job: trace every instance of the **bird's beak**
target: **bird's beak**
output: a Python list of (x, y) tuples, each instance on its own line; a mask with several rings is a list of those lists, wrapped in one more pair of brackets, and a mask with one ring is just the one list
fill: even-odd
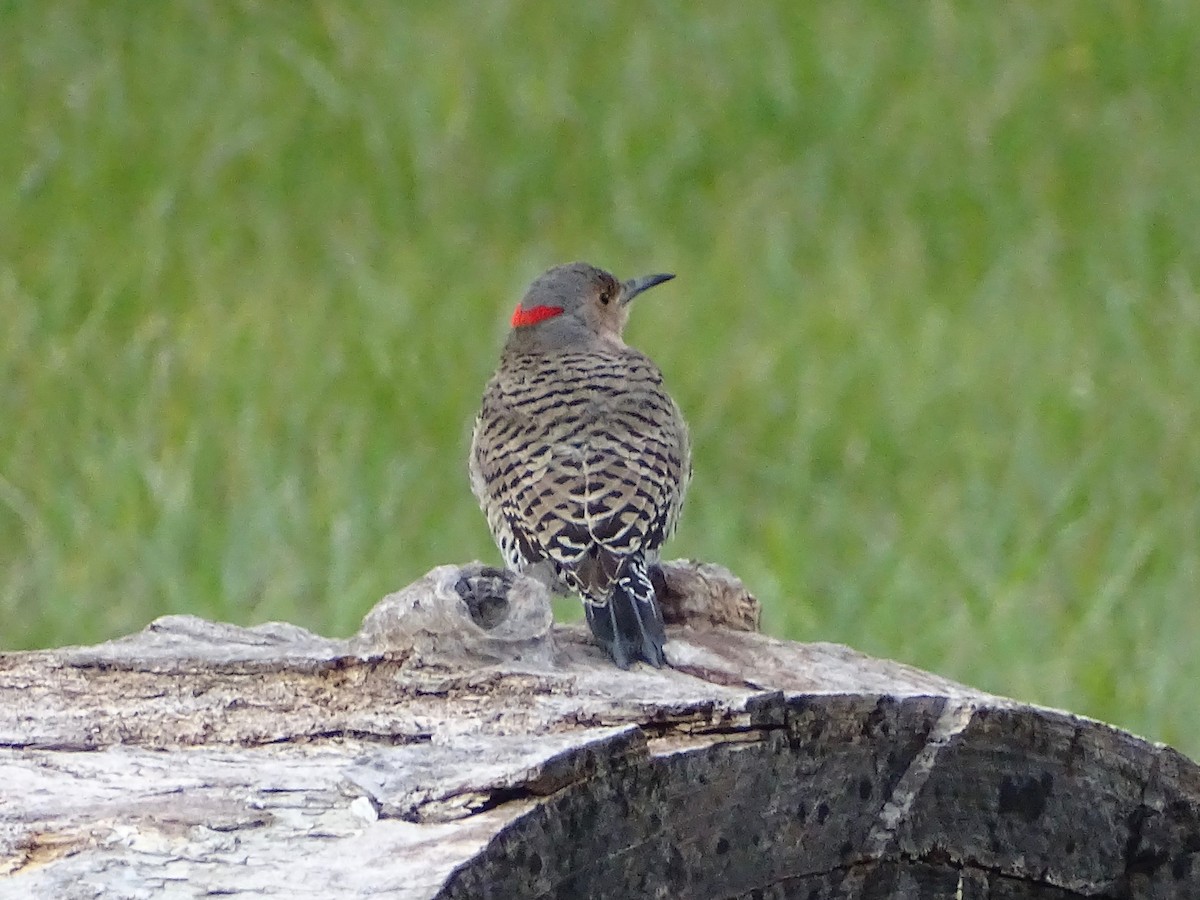
[(667, 274), (663, 273), (644, 276), (628, 280), (622, 284), (621, 299), (621, 306), (626, 305), (639, 294), (650, 288), (675, 278), (674, 274)]

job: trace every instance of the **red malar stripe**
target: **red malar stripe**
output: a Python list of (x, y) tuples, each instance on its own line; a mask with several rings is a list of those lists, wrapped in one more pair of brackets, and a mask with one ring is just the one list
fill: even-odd
[(530, 309), (524, 309), (519, 303), (512, 316), (511, 323), (513, 327), (527, 326), (536, 324), (544, 320), (558, 315), (564, 312), (564, 307), (539, 305)]

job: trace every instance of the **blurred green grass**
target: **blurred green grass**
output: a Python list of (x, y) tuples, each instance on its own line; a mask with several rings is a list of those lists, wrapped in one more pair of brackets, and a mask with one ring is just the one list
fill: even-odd
[(17, 648), (102, 640), (174, 611), (249, 623), (278, 617), (344, 636), (378, 597), (443, 562), (497, 558), (464, 477), (468, 429), (517, 296), (545, 266), (582, 257), (627, 275), (666, 268), (680, 278), (637, 309), (629, 339), (658, 359), (693, 426), (697, 476), (671, 552), (727, 563), (764, 599), (770, 631), (802, 640), (832, 640), (920, 665), (986, 689), (1107, 719), (1200, 757), (1200, 603), (1200, 116), (1200, 14), (1187, 2), (969, 5), (603, 2), (556, 10), (533, 4), (50, 3), (0, 5), (0, 573), (0, 647)]

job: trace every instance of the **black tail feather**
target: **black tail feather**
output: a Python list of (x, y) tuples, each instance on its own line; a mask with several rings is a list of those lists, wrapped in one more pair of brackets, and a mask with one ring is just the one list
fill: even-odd
[(655, 590), (646, 570), (645, 562), (640, 555), (626, 560), (606, 599), (599, 604), (584, 600), (588, 622), (593, 634), (618, 667), (625, 669), (634, 661), (641, 659), (656, 667), (662, 667), (665, 663), (663, 648), (665, 637), (662, 617), (656, 599)]

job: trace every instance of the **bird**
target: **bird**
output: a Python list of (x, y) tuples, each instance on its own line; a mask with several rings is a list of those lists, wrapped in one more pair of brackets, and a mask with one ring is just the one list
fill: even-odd
[(663, 620), (652, 579), (662, 545), (674, 532), (692, 472), (690, 440), (685, 418), (665, 387), (661, 371), (650, 358), (623, 342), (632, 300), (675, 276), (655, 274), (623, 281), (589, 263), (577, 262), (553, 267), (534, 280), (515, 309), (498, 368), (486, 386), (472, 433), (468, 467), (471, 486), (508, 568), (537, 577), (559, 594), (579, 593), (593, 637), (621, 670), (640, 660), (659, 668), (665, 664)]

